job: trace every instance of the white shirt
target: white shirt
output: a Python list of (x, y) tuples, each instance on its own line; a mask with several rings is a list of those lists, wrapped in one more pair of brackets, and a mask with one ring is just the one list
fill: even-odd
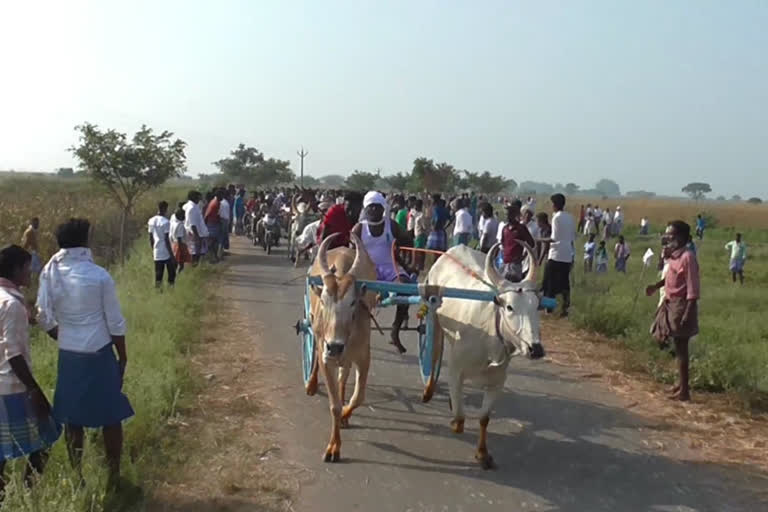
[(641, 227), (644, 227), (648, 225), (649, 223), (647, 218), (643, 217), (640, 223)]
[(170, 223), (168, 219), (160, 215), (156, 215), (148, 220), (148, 232), (152, 235), (153, 241), (153, 256), (155, 261), (164, 261), (171, 258), (164, 238), (170, 234)]
[(414, 231), (415, 229), (415, 219), (417, 212), (415, 208), (411, 208), (409, 211), (409, 214), (407, 218), (407, 230), (410, 231)]
[(169, 237), (172, 244), (181, 242), (181, 243), (185, 242), (186, 236), (186, 229), (183, 223), (177, 219), (175, 214), (171, 216), (170, 223), (170, 228)]
[(455, 220), (454, 235), (469, 233), (472, 233), (473, 229), (473, 223), (471, 215), (466, 208), (461, 208), (456, 214)]
[(315, 243), (317, 236), (317, 234), (321, 220), (317, 220), (310, 223), (305, 226), (301, 234), (296, 238), (296, 242), (299, 247), (303, 249), (310, 245), (311, 243)]
[(219, 215), (220, 219), (224, 219), (229, 220), (231, 217), (231, 207), (229, 203), (226, 199), (222, 199), (220, 203), (219, 211)]
[(508, 223), (504, 221), (500, 221), (498, 224), (497, 232), (496, 239), (497, 237), (497, 242), (501, 243), (502, 239), (503, 230), (504, 228), (507, 224)]
[(24, 297), (19, 290), (0, 286), (0, 395), (8, 395), (26, 391), (26, 387), (16, 375), (11, 366), (10, 361), (13, 357), (22, 356), (30, 368), (32, 367), (30, 352), (28, 328), (28, 316), (26, 307), (24, 303)]
[(553, 241), (550, 245), (548, 257), (552, 261), (572, 263), (574, 258), (574, 242), (576, 234), (576, 225), (573, 217), (570, 213), (563, 211), (557, 211), (552, 218), (552, 233), (551, 237)]
[(417, 237), (428, 234), (429, 230), (429, 227), (427, 222), (427, 218), (424, 211), (418, 211), (414, 210), (414, 214), (412, 216), (414, 223), (414, 236)]
[(185, 214), (185, 223), (184, 223), (186, 231), (191, 235), (193, 234), (192, 228), (194, 225), (197, 229), (200, 237), (204, 238), (208, 237), (209, 233), (203, 218), (202, 212), (199, 206), (190, 200), (183, 207)]
[(606, 224), (612, 224), (613, 220), (613, 216), (611, 215), (610, 211), (607, 210), (604, 214), (603, 219)]
[(90, 250), (82, 247), (67, 249), (62, 249), (53, 256), (41, 273), (38, 295), (38, 322), (43, 330), (48, 331), (58, 326), (58, 341), (60, 349), (70, 351), (84, 353), (93, 353), (111, 343), (111, 336), (121, 336), (126, 334), (126, 322), (122, 315), (113, 280), (107, 271), (93, 262)]
[(622, 211), (618, 210), (617, 210), (614, 215), (614, 221), (619, 222), (623, 222), (623, 215)]
[(533, 218), (529, 223), (525, 224), (530, 233), (533, 238), (536, 239), (540, 237), (540, 233), (539, 229), (538, 224)]
[[(481, 242), (484, 236), (496, 237), (498, 234), (498, 221), (494, 216), (487, 218), (482, 215), (478, 224), (478, 231)], [(490, 239), (493, 241), (493, 238)]]

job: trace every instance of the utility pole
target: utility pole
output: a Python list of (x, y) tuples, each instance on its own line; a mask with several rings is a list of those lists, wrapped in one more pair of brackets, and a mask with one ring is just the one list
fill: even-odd
[(303, 190), (304, 187), (303, 181), (304, 173), (304, 158), (309, 154), (308, 151), (304, 150), (303, 146), (302, 146), (300, 151), (297, 151), (297, 155), (300, 156), (301, 160), (300, 181), (300, 185)]

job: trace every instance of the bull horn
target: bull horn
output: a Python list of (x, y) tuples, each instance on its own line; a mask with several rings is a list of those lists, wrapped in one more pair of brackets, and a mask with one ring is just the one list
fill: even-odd
[(354, 233), (350, 233), (350, 238), (355, 247), (355, 257), (351, 267), (350, 268), (347, 273), (357, 278), (359, 270), (362, 265), (361, 257), (361, 248), (363, 244), (362, 240)]
[(517, 241), (526, 249), (528, 256), (528, 266), (529, 270), (524, 282), (535, 282), (537, 277), (537, 272), (539, 265), (537, 252), (533, 249), (530, 245), (523, 241)]
[(504, 284), (504, 278), (498, 271), (495, 265), (496, 256), (501, 245), (500, 243), (495, 243), (487, 254), (485, 261), (485, 271), (486, 279), (488, 279), (494, 287), (499, 288)]
[(320, 245), (318, 250), (317, 259), (319, 265), (322, 272), (323, 277), (328, 276), (333, 274), (328, 264), (327, 255), (328, 246), (332, 240), (341, 234), (337, 232), (325, 238)]

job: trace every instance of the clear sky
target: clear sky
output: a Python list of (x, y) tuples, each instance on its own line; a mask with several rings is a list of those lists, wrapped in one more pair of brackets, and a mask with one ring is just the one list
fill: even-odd
[(624, 190), (645, 189), (674, 194), (688, 181), (710, 181), (716, 195), (768, 196), (768, 0), (450, 1), (446, 0), (368, 1), (167, 0), (17, 1), (0, 1), (0, 169), (49, 170), (74, 163), (65, 149), (75, 142), (74, 124), (86, 121), (131, 132), (144, 123), (158, 129), (170, 129), (187, 141), (190, 173), (212, 172), (211, 164), (241, 141), (297, 165), (296, 150), (302, 143), (310, 151), (305, 170), (314, 176), (380, 168), (386, 174), (410, 168), (415, 157), (426, 156), (471, 170), (499, 172), (521, 181), (573, 182), (590, 187), (601, 177), (616, 179)]

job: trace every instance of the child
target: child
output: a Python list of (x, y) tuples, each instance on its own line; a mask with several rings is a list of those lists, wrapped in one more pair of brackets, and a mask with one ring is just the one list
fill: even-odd
[(615, 246), (614, 250), (615, 258), (615, 269), (619, 272), (626, 273), (626, 263), (630, 256), (631, 252), (628, 244), (626, 243), (623, 235), (620, 235), (618, 242)]
[(609, 259), (604, 239), (599, 244), (595, 257), (596, 261), (596, 273), (603, 273), (607, 272), (608, 265)]
[(185, 264), (191, 262), (192, 258), (186, 243), (185, 216), (185, 212), (182, 207), (184, 204), (180, 203), (178, 208), (175, 213), (171, 216), (171, 223), (169, 236), (172, 247), (173, 256), (178, 266), (178, 271), (179, 275), (183, 271)]
[(585, 243), (584, 248), (584, 273), (590, 273), (593, 271), (593, 267), (596, 249), (595, 235), (590, 233), (588, 242)]

